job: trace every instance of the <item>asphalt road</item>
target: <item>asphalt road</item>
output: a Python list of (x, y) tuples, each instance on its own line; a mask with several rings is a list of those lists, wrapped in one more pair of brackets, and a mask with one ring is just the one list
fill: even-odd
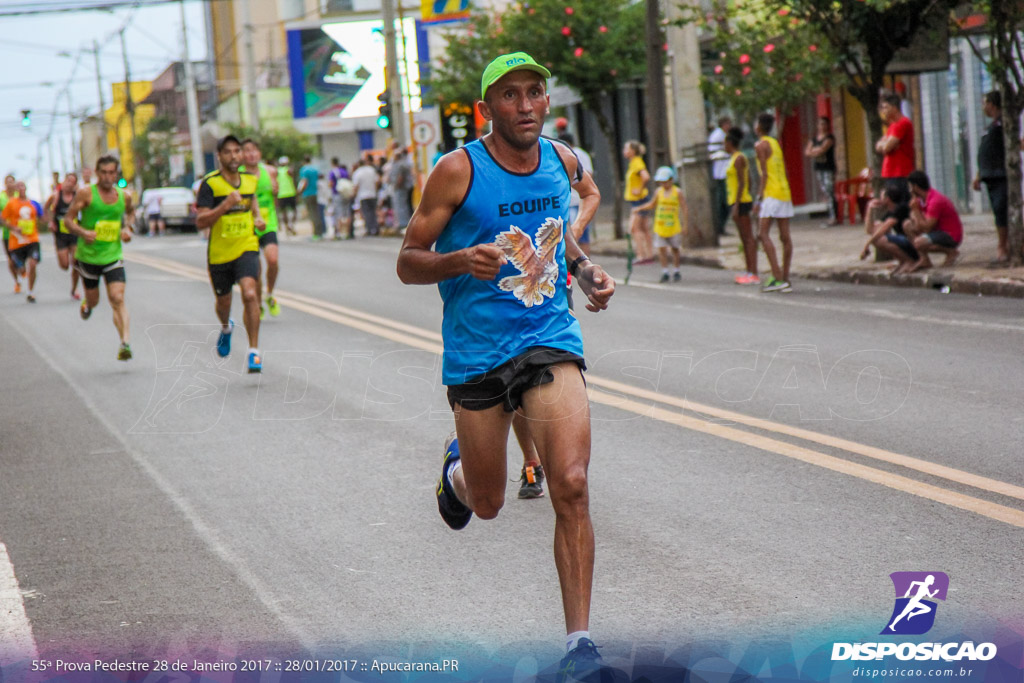
[[(563, 623), (551, 548), (553, 516), (547, 500), (518, 501), (512, 480), (501, 516), (452, 533), (438, 518), (433, 494), (444, 437), (454, 427), (439, 377), (441, 303), (435, 287), (404, 287), (394, 274), (398, 240), (282, 244), (281, 314), (261, 326), (264, 374), (245, 375), (242, 328), (227, 362), (215, 357), (213, 295), (205, 276), (203, 243), (193, 236), (138, 240), (126, 249), (134, 361), (116, 362), (117, 338), (105, 303), (83, 323), (50, 249), (44, 252), (37, 305), (6, 292), (0, 297), (0, 529), (39, 655), (257, 654), (300, 652), (457, 652), (529, 648), (557, 659)], [(591, 631), (611, 659), (644, 645), (849, 628), (862, 623), (876, 635), (892, 610), (894, 570), (937, 570), (950, 575), (950, 597), (942, 607), (942, 632), (1024, 613), (1019, 579), (1024, 553), (1022, 302), (922, 291), (798, 281), (792, 294), (766, 295), (733, 285), (728, 272), (686, 268), (682, 284), (654, 285), (658, 270), (647, 267), (617, 292), (607, 313), (581, 312), (594, 414), (591, 490), (597, 557)], [(508, 478), (517, 479), (520, 455), (512, 441)], [(621, 278), (622, 262), (604, 264)]]

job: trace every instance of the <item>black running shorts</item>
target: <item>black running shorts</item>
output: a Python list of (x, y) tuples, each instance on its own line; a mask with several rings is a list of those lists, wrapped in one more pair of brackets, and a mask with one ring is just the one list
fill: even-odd
[(258, 239), (260, 248), (262, 249), (270, 245), (277, 245), (278, 243), (277, 231), (273, 230), (265, 233), (259, 236)]
[(55, 248), (59, 251), (65, 249), (76, 247), (78, 239), (77, 235), (56, 231), (54, 232), (55, 244)]
[(467, 410), (480, 411), (502, 404), (505, 412), (512, 412), (522, 405), (522, 396), (529, 389), (552, 382), (554, 377), (550, 367), (567, 361), (576, 363), (581, 372), (587, 368), (582, 356), (566, 351), (548, 347), (534, 347), (491, 370), (462, 384), (449, 386), (447, 391), (449, 404), (454, 409), (456, 404)]
[(41, 261), (41, 254), (40, 247), (38, 242), (34, 242), (9, 251), (9, 255), (18, 268), (23, 268), (29, 259), (34, 259), (37, 263)]
[(217, 296), (223, 296), (231, 293), (231, 289), (235, 283), (246, 277), (258, 280), (260, 276), (260, 270), (259, 251), (246, 251), (238, 258), (229, 262), (218, 264), (209, 264), (208, 269), (213, 290)]
[(101, 265), (86, 263), (76, 260), (76, 266), (82, 277), (83, 283), (85, 289), (98, 289), (100, 277), (104, 278), (108, 285), (114, 282), (126, 282), (126, 275), (122, 260), (118, 260), (114, 262)]

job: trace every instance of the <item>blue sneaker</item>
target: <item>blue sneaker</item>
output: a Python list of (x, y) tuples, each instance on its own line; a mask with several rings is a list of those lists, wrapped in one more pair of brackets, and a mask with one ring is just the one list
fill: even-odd
[(248, 373), (253, 374), (262, 372), (262, 360), (260, 354), (257, 352), (250, 352), (248, 355)]
[(442, 471), (436, 494), (440, 515), (447, 525), (454, 530), (460, 530), (468, 524), (472, 516), (472, 511), (458, 499), (448, 479), (448, 473), (451, 467), (460, 457), (458, 442), (454, 431), (448, 438), (445, 445), (445, 454), (443, 462)]
[(558, 671), (555, 679), (557, 683), (568, 683), (572, 681), (582, 681), (591, 677), (602, 669), (602, 661), (596, 645), (589, 638), (582, 638), (576, 647), (567, 653), (560, 662)]
[(225, 333), (226, 332), (221, 331), (218, 338), (217, 345), (217, 352), (220, 357), (226, 357), (230, 354), (231, 346), (231, 337), (234, 327), (234, 321), (229, 318), (229, 331)]

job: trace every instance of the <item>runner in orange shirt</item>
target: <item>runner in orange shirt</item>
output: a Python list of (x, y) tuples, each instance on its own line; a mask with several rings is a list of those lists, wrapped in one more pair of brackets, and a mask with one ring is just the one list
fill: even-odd
[(35, 304), (34, 289), (37, 265), (40, 260), (40, 252), (38, 230), (39, 216), (34, 206), (26, 197), (26, 191), (24, 182), (18, 182), (17, 187), (18, 196), (10, 197), (0, 216), (0, 220), (9, 231), (8, 247), (11, 261), (18, 271), (27, 275), (28, 290), (27, 301)]

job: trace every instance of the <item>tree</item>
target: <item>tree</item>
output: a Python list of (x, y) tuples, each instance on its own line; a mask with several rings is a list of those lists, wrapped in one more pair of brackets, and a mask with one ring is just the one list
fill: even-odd
[[(909, 46), (922, 30), (937, 23), (945, 24), (959, 0), (747, 0), (732, 0), (727, 5), (723, 2), (708, 23), (715, 23), (715, 42), (722, 46), (722, 70), (708, 82), (714, 85), (709, 94), (737, 98), (730, 103), (746, 111), (781, 101), (792, 103), (791, 95), (808, 96), (807, 89), (824, 89), (825, 82), (844, 83), (846, 90), (863, 106), (873, 141), (882, 138), (883, 130), (878, 108), (881, 93), (886, 85), (887, 70), (900, 50)], [(753, 87), (741, 87), (742, 77), (758, 75)], [(877, 178), (881, 165), (881, 155), (874, 153), (873, 164)], [(837, 73), (827, 73), (838, 66)]]
[[(557, 81), (572, 88), (579, 96), (583, 108), (592, 115), (609, 145), (609, 158), (615, 189), (615, 232), (621, 237), (623, 167), (611, 120), (605, 105), (622, 85), (640, 82), (645, 73), (644, 4), (622, 0), (531, 0), (510, 6), (505, 12), (472, 19), (464, 35), (454, 35), (447, 54), (431, 76), (430, 83), (435, 95), (462, 93), (458, 96), (478, 99), (480, 76), (487, 63), (501, 52), (526, 51), (550, 70)], [(470, 96), (467, 84), (477, 87)]]
[(175, 128), (173, 120), (165, 116), (157, 116), (150, 120), (144, 133), (136, 139), (136, 155), (138, 171), (142, 178), (143, 186), (148, 188), (165, 186), (171, 181), (169, 164), (171, 155), (176, 151), (172, 141)]
[(693, 11), (683, 21), (696, 21), (699, 26), (712, 32), (710, 48), (718, 57), (711, 71), (702, 77), (701, 86), (706, 98), (717, 108), (728, 109), (741, 120), (750, 121), (759, 113), (777, 108), (784, 113), (828, 88), (845, 84), (846, 78), (835, 70), (837, 59), (831, 45), (822, 39), (821, 31), (794, 15), (789, 7), (777, 7), (772, 3), (745, 4), (743, 13), (735, 12), (731, 18), (723, 8), (702, 15)]
[(1024, 217), (1022, 211), (1021, 127), (1020, 120), (1024, 105), (1024, 53), (1020, 34), (1024, 27), (1024, 7), (1021, 3), (998, 0), (986, 0), (974, 4), (972, 10), (988, 16), (984, 34), (989, 37), (989, 51), (982, 50), (978, 41), (979, 35), (960, 32), (968, 40), (973, 51), (984, 64), (996, 83), (1002, 99), (1002, 120), (1004, 135), (1008, 192), (1008, 244), (1011, 266), (1021, 265), (1024, 246)]
[[(784, 5), (790, 8), (794, 17), (817, 29), (838, 58), (838, 64), (847, 78), (846, 90), (862, 104), (873, 140), (881, 139), (883, 130), (878, 108), (881, 93), (886, 84), (887, 69), (900, 50), (909, 47), (921, 31), (936, 24), (946, 25), (953, 9), (961, 0), (789, 0), (769, 0), (782, 9)], [(876, 178), (880, 176), (882, 156), (876, 152), (873, 157)]]
[(242, 140), (249, 138), (256, 140), (260, 145), (262, 155), (265, 160), (276, 160), (283, 156), (287, 156), (292, 160), (301, 160), (305, 155), (313, 156), (317, 151), (317, 147), (311, 136), (301, 133), (293, 128), (278, 128), (258, 130), (243, 124), (229, 123), (227, 127), (230, 133)]

